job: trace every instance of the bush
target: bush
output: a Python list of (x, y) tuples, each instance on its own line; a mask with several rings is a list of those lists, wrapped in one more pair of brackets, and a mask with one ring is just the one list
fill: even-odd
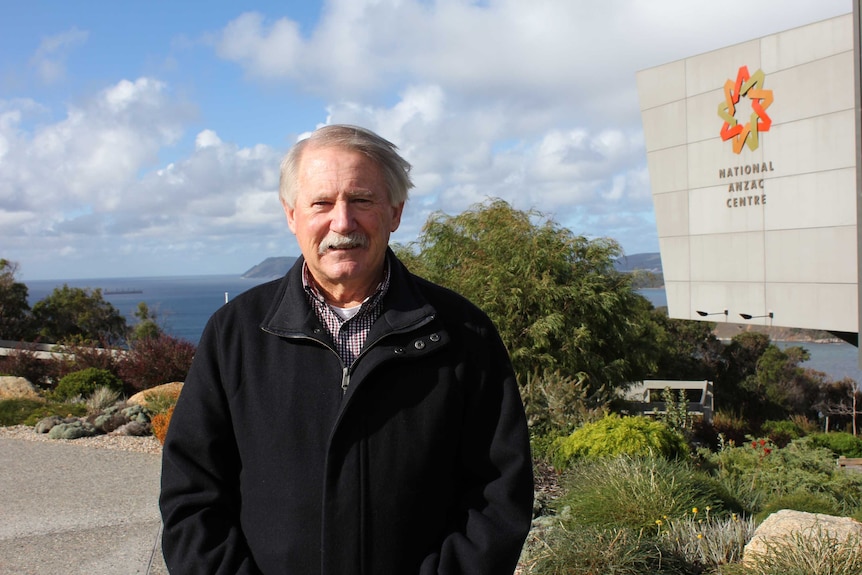
[(152, 418), (151, 423), (153, 435), (159, 440), (160, 444), (164, 445), (165, 439), (167, 433), (174, 409), (172, 405), (165, 411), (157, 414)]
[(747, 420), (738, 414), (724, 411), (718, 411), (713, 415), (712, 422), (712, 427), (716, 435), (724, 439), (722, 442), (726, 444), (741, 445), (745, 443), (747, 437), (752, 431)]
[(57, 416), (64, 418), (69, 417), (81, 417), (87, 415), (87, 409), (84, 404), (78, 403), (52, 402), (50, 401), (32, 409), (23, 420), (18, 423), (32, 427), (46, 417)]
[(529, 426), (532, 433), (540, 435), (567, 435), (580, 425), (599, 419), (607, 414), (602, 406), (596, 405), (587, 397), (588, 386), (583, 380), (562, 375), (558, 372), (549, 372), (541, 376), (529, 376), (521, 391)]
[(782, 509), (788, 509), (805, 512), (832, 515), (842, 515), (842, 508), (833, 498), (826, 494), (806, 491), (795, 491), (790, 493), (777, 495), (767, 499), (756, 518), (759, 523), (771, 514)]
[(817, 433), (809, 436), (809, 441), (815, 446), (828, 449), (838, 456), (853, 457), (862, 457), (862, 438), (853, 436), (852, 434), (845, 432), (831, 432), (829, 433)]
[(661, 537), (667, 545), (691, 564), (701, 568), (732, 564), (741, 560), (745, 546), (753, 535), (756, 525), (752, 518), (741, 518), (735, 514), (728, 517), (719, 518), (711, 517), (708, 511), (701, 517), (694, 513), (678, 520), (670, 519), (659, 526)]
[(658, 546), (656, 540), (636, 531), (625, 529), (608, 529), (590, 526), (580, 526), (570, 529), (558, 525), (539, 532), (531, 533), (522, 556), (524, 566), (523, 575), (594, 575), (598, 574), (629, 575), (686, 575), (691, 572), (683, 560)]
[(663, 423), (640, 416), (621, 417), (612, 414), (594, 423), (586, 424), (567, 437), (561, 438), (555, 442), (552, 457), (554, 466), (559, 470), (567, 468), (576, 460), (584, 458), (611, 457), (620, 455), (643, 456), (653, 455), (674, 458), (687, 454), (688, 448), (684, 438), (679, 434), (671, 430)]
[(130, 395), (156, 386), (175, 381), (184, 381), (189, 369), (196, 350), (195, 345), (185, 340), (162, 334), (158, 337), (135, 340), (130, 351), (119, 361), (119, 373), (126, 385), (126, 390)]
[(776, 448), (764, 440), (754, 441), (742, 447), (728, 448), (716, 453), (699, 450), (703, 467), (711, 471), (724, 486), (727, 491), (734, 493), (747, 512), (754, 515), (761, 511), (769, 499), (801, 491), (823, 495), (834, 500), (846, 514), (853, 513), (862, 503), (862, 475), (840, 470), (835, 463), (834, 456), (829, 450), (811, 445), (810, 436), (793, 442), (782, 450)]
[(762, 433), (766, 435), (772, 443), (781, 448), (789, 444), (791, 440), (800, 438), (804, 435), (801, 429), (793, 422), (789, 420), (769, 420), (764, 423), (761, 428)]
[(116, 404), (120, 398), (121, 392), (116, 389), (112, 389), (107, 387), (98, 387), (85, 401), (89, 414), (95, 414), (100, 412), (107, 408)]
[(720, 485), (705, 473), (693, 468), (689, 463), (680, 460), (670, 461), (660, 457), (639, 458), (627, 456), (581, 461), (562, 478), (565, 494), (558, 500), (557, 508), (568, 510), (573, 528), (583, 525), (594, 525), (612, 528), (655, 529), (656, 521), (683, 517), (695, 508), (704, 509), (709, 508), (718, 513), (736, 508), (735, 500)]
[(44, 402), (39, 400), (22, 398), (0, 400), (0, 426), (10, 426), (22, 424), (33, 411), (44, 406)]
[(119, 391), (122, 391), (122, 382), (115, 375), (108, 371), (95, 368), (88, 368), (83, 370), (70, 373), (62, 378), (55, 389), (52, 394), (55, 399), (64, 400), (73, 399), (77, 397), (86, 398), (93, 394), (98, 388), (103, 387)]
[(51, 370), (59, 379), (71, 373), (91, 368), (107, 371), (119, 378), (116, 351), (103, 344), (102, 348), (95, 344), (89, 344), (77, 342), (69, 342), (55, 349), (66, 354), (49, 361), (53, 364)]

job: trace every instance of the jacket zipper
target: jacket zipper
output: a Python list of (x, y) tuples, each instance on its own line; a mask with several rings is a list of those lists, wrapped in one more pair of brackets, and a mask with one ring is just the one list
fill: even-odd
[(264, 330), (278, 336), (293, 339), (303, 339), (312, 341), (317, 343), (329, 350), (337, 357), (342, 366), (342, 375), (341, 382), (342, 396), (345, 396), (350, 383), (351, 370), (358, 360), (369, 350), (375, 346), (381, 341), (391, 336), (411, 331), (419, 328), (434, 320), (436, 315), (432, 314), (423, 318), (422, 320), (398, 330), (387, 333), (383, 335), (369, 345), (365, 345), (363, 350), (354, 360), (350, 366), (345, 366), (343, 361), (337, 351), (332, 347), (320, 339), (314, 338), (304, 334), (279, 334), (268, 329), (264, 328)]

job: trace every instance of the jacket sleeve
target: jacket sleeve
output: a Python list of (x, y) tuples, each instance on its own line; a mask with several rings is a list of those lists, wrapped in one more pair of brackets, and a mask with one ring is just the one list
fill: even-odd
[(477, 371), (479, 380), (470, 397), (463, 427), (463, 447), (460, 454), (462, 473), (466, 480), (459, 500), (457, 516), (438, 551), (425, 558), (420, 571), (421, 575), (452, 575), (466, 573), (499, 575), (513, 573), (531, 525), (534, 491), (532, 460), (525, 414), (517, 383), (505, 348), (493, 327), (485, 333), (490, 352), (483, 358), (481, 353), (476, 359), (483, 364)]
[(260, 573), (251, 556), (240, 526), (239, 479), (240, 462), (225, 391), (221, 383), (223, 368), (219, 365), (217, 349), (218, 332), (213, 318), (206, 328), (170, 423), (163, 451), (160, 504), (164, 528), (162, 542), (164, 556), (170, 573), (176, 575), (208, 574), (255, 575)]

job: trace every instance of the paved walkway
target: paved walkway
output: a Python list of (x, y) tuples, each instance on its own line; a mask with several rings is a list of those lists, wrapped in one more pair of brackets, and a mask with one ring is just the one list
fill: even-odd
[(0, 438), (0, 575), (167, 575), (160, 549), (160, 520), (158, 505), (160, 459), (158, 455), (4, 438)]

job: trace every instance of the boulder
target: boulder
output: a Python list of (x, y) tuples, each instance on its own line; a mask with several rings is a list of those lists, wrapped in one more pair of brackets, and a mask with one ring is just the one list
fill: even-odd
[(145, 406), (149, 396), (163, 394), (178, 397), (181, 391), (184, 382), (172, 382), (144, 390), (133, 395), (127, 400), (127, 404)]
[(0, 376), (0, 399), (13, 399), (17, 398), (38, 399), (40, 398), (37, 390), (26, 378), (14, 376)]
[(743, 564), (751, 565), (756, 562), (757, 556), (763, 556), (769, 551), (769, 547), (775, 548), (791, 537), (800, 536), (813, 538), (827, 536), (831, 539), (842, 542), (850, 538), (862, 538), (862, 523), (850, 518), (788, 510), (781, 510), (768, 516), (757, 528), (752, 538), (744, 548), (743, 559)]

